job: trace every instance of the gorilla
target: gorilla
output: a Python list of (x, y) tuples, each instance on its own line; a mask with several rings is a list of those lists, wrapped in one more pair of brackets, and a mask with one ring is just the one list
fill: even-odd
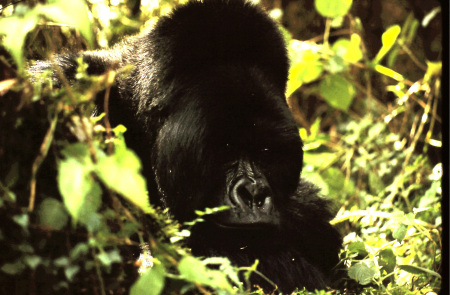
[[(230, 209), (208, 217), (205, 222), (195, 225), (186, 244), (194, 255), (204, 257), (218, 256), (227, 257), (236, 266), (249, 266), (259, 259), (258, 270), (275, 283), (282, 292), (288, 293), (302, 287), (312, 290), (326, 287), (338, 259), (341, 237), (329, 223), (332, 216), (329, 210), (329, 202), (319, 196), (317, 188), (300, 177), (302, 166), (302, 144), (298, 130), (287, 105), (285, 95), (289, 63), (284, 39), (277, 26), (261, 8), (243, 0), (206, 0), (190, 2), (175, 9), (170, 15), (160, 18), (154, 27), (107, 50), (62, 54), (55, 59), (69, 80), (74, 80), (79, 55), (88, 65), (88, 74), (95, 74), (132, 65), (131, 73), (118, 78), (111, 93), (108, 111), (111, 124), (124, 124), (128, 130), (125, 134), (126, 144), (137, 153), (142, 161), (151, 203), (162, 208), (168, 208), (174, 217), (181, 222), (195, 219), (195, 210), (226, 205)], [(251, 281), (271, 292), (274, 288), (257, 274), (252, 274)], [(38, 62), (30, 71), (39, 72), (52, 66), (49, 62)], [(102, 100), (98, 105), (101, 112)]]

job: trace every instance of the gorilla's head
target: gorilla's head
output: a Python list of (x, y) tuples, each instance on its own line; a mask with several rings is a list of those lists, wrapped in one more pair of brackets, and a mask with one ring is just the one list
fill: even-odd
[(302, 163), (302, 148), (299, 134), (285, 101), (284, 89), (280, 89), (264, 75), (264, 71), (255, 66), (245, 67), (238, 65), (226, 65), (205, 70), (200, 77), (194, 77), (190, 87), (183, 89), (184, 93), (177, 98), (177, 103), (171, 110), (169, 116), (159, 131), (155, 147), (152, 154), (155, 173), (159, 187), (168, 200), (168, 204), (177, 219), (183, 220), (194, 218), (193, 209), (199, 209), (227, 205), (232, 209), (220, 214), (215, 221), (224, 226), (257, 226), (263, 224), (278, 224), (279, 207), (286, 203), (286, 199), (293, 194), (298, 185)]

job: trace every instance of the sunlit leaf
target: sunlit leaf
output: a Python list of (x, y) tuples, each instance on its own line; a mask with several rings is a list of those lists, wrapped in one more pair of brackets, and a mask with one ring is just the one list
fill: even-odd
[(380, 251), (379, 256), (379, 265), (383, 267), (387, 274), (391, 273), (394, 271), (396, 264), (396, 257), (392, 249), (391, 248), (387, 248)]
[(393, 235), (393, 237), (399, 241), (402, 241), (404, 238), (407, 232), (408, 226), (402, 223), (394, 230)]
[(219, 271), (207, 268), (203, 262), (196, 258), (189, 256), (185, 256), (187, 257), (183, 257), (178, 266), (178, 270), (185, 280), (196, 283), (217, 288), (231, 291), (233, 289), (229, 283), (225, 274)]
[(61, 161), (58, 170), (58, 186), (62, 196), (65, 205), (68, 211), (76, 223), (80, 218), (84, 221), (88, 219), (89, 215), (97, 211), (101, 202), (101, 189), (99, 185), (95, 180), (92, 174), (93, 170), (93, 166), (90, 159), (87, 147), (79, 144), (75, 144), (67, 147), (63, 152), (63, 153), (67, 158)]
[(315, 0), (315, 5), (316, 9), (321, 15), (325, 17), (334, 18), (346, 15), (350, 9), (352, 4), (352, 0), (335, 0), (331, 1), (327, 0)]
[(360, 241), (356, 241), (348, 245), (348, 250), (351, 252), (355, 252), (364, 257), (369, 254), (368, 253), (367, 250), (366, 250), (364, 242)]
[(319, 47), (305, 42), (301, 42), (297, 40), (292, 40), (289, 46), (289, 50), (291, 65), (289, 72), (288, 83), (287, 85), (286, 96), (289, 96), (304, 83), (308, 83), (317, 79), (323, 73), (323, 65), (320, 61)]
[(366, 285), (370, 283), (374, 277), (376, 273), (377, 272), (373, 269), (369, 267), (364, 263), (362, 261), (351, 266), (348, 272), (349, 277), (355, 280), (361, 284), (362, 285)]
[(335, 42), (332, 47), (333, 52), (347, 62), (353, 63), (357, 62), (362, 59), (363, 55), (361, 49), (361, 37), (357, 34), (352, 34), (350, 39), (340, 39)]
[(356, 93), (354, 86), (343, 77), (337, 74), (335, 75), (330, 75), (324, 78), (319, 85), (319, 89), (320, 93), (329, 104), (334, 107), (346, 111), (349, 107), (354, 97), (355, 97)]
[(93, 34), (91, 23), (89, 19), (87, 6), (83, 0), (74, 0), (70, 1), (64, 0), (53, 0), (47, 5), (40, 5), (35, 7), (35, 11), (54, 21), (55, 22), (63, 24), (77, 26), (80, 32), (84, 37), (87, 41), (90, 46), (93, 46), (94, 35)]
[(149, 295), (160, 295), (164, 287), (165, 281), (165, 268), (159, 264), (152, 267), (139, 278), (132, 286), (130, 291), (130, 295), (140, 295), (144, 294)]
[(5, 35), (2, 43), (4, 47), (8, 50), (11, 55), (16, 63), (19, 69), (22, 69), (24, 66), (24, 59), (23, 52), (26, 35), (32, 30), (34, 29), (37, 23), (38, 19), (37, 15), (31, 12), (29, 12), (24, 15), (19, 17), (15, 16), (0, 19), (0, 35)]
[(373, 61), (374, 64), (378, 64), (392, 47), (395, 43), (401, 31), (401, 27), (397, 25), (394, 25), (389, 28), (383, 33), (382, 38), (382, 46)]
[(151, 212), (145, 179), (140, 172), (141, 166), (139, 159), (130, 149), (119, 149), (112, 155), (100, 158), (96, 167), (96, 173), (109, 188), (117, 192), (134, 204), (140, 208), (145, 212)]

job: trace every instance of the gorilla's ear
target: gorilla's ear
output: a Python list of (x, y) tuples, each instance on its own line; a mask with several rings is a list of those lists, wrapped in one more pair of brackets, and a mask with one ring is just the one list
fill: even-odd
[[(69, 53), (59, 54), (55, 56), (54, 61), (61, 69), (66, 78), (70, 81), (75, 79), (76, 70), (78, 66), (77, 58), (82, 55), (83, 60), (88, 66), (87, 73), (93, 75), (99, 75), (103, 73), (107, 70), (113, 68), (115, 69), (121, 66), (122, 57), (120, 50), (116, 50), (87, 51), (80, 53)], [(46, 70), (53, 68), (52, 62), (49, 60), (44, 61), (38, 61), (27, 69), (33, 75), (44, 72)], [(60, 87), (61, 85), (60, 80), (54, 69), (53, 71), (53, 77), (55, 81), (55, 86)]]

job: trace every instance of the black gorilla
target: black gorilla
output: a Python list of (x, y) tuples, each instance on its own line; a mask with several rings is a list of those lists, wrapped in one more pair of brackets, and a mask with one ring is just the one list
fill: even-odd
[[(196, 226), (187, 242), (195, 256), (226, 256), (236, 265), (248, 266), (259, 260), (258, 270), (276, 283), (281, 291), (288, 292), (303, 286), (309, 289), (325, 287), (332, 268), (337, 264), (341, 238), (328, 222), (333, 217), (328, 210), (328, 202), (318, 196), (314, 186), (300, 179), (302, 164), (302, 142), (285, 100), (285, 92), (288, 70), (288, 60), (284, 40), (276, 25), (261, 9), (241, 0), (206, 0), (202, 2), (191, 2), (174, 10), (170, 16), (162, 17), (153, 29), (129, 39), (109, 50), (81, 53), (90, 74), (99, 74), (110, 68), (118, 68), (130, 64), (135, 65), (129, 75), (118, 79), (116, 88), (111, 95), (109, 109), (111, 123), (127, 125), (126, 140), (128, 145), (135, 150), (142, 160), (151, 200), (154, 205), (168, 207), (179, 222), (196, 218), (193, 210), (228, 205), (231, 209), (210, 217), (207, 221)], [(70, 80), (75, 76), (77, 54), (59, 55), (57, 60)], [(48, 62), (40, 62), (30, 70), (37, 72), (50, 66)], [(252, 275), (252, 282), (271, 288), (258, 275)]]

